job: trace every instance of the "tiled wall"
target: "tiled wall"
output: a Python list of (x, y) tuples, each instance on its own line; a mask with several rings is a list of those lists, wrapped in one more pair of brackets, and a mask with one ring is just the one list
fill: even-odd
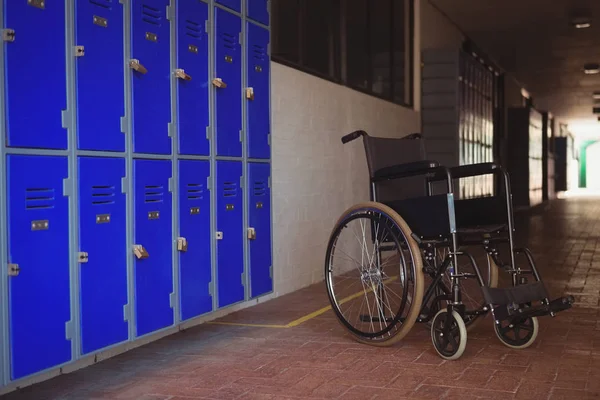
[(276, 63), (272, 63), (272, 162), (273, 212), (274, 283), (276, 295), (281, 295), (323, 280), (325, 253), (330, 232), (338, 218), (346, 208), (356, 203), (369, 200), (367, 167), (362, 142), (358, 140), (345, 145), (340, 140), (343, 135), (357, 129), (362, 129), (375, 136), (399, 137), (419, 131), (420, 117), (418, 112), (363, 94)]

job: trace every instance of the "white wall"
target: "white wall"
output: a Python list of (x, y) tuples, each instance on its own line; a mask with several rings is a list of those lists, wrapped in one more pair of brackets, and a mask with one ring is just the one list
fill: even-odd
[(420, 46), (421, 50), (430, 49), (449, 48), (453, 47), (458, 48), (462, 43), (464, 36), (456, 26), (444, 15), (427, 0), (421, 0), (420, 9), (420, 29), (417, 31), (420, 32)]
[(274, 221), (273, 234), (274, 259), (273, 264), (276, 295), (282, 295), (317, 282), (323, 279), (325, 252), (330, 233), (336, 221), (346, 208), (356, 203), (369, 200), (367, 167), (361, 140), (342, 145), (340, 138), (353, 130), (362, 129), (375, 136), (399, 137), (418, 131), (420, 126), (419, 112), (387, 102), (276, 63), (272, 63), (272, 182)]
[(596, 191), (600, 190), (600, 141), (587, 147), (586, 160), (586, 184), (587, 188)]

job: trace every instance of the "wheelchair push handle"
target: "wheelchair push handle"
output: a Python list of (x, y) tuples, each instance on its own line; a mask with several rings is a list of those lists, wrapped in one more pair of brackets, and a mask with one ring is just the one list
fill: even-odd
[(366, 132), (362, 130), (359, 130), (352, 132), (344, 136), (343, 136), (341, 140), (343, 144), (345, 144), (354, 140), (364, 135), (366, 135)]

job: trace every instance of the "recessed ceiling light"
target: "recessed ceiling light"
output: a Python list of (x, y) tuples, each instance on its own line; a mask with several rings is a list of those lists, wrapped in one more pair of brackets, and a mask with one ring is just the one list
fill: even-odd
[(600, 64), (596, 63), (588, 63), (584, 65), (584, 72), (587, 74), (596, 74), (600, 73)]
[(579, 11), (577, 16), (573, 16), (571, 20), (571, 25), (577, 29), (583, 29), (591, 27), (591, 20), (592, 19), (587, 16), (585, 16), (585, 14), (589, 14), (581, 11)]

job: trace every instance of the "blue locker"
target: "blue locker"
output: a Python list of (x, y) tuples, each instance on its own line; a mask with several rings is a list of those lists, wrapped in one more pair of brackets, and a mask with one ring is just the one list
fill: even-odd
[(80, 272), (80, 302), (82, 346), (82, 355), (128, 340), (128, 324), (124, 317), (124, 306), (128, 304), (127, 289), (127, 263), (126, 210), (126, 198), (122, 191), (122, 180), (125, 176), (125, 159), (81, 157), (78, 159), (79, 181), (79, 252), (87, 261), (79, 264)]
[(244, 300), (244, 288), (242, 277), (244, 268), (243, 247), (244, 243), (243, 220), (243, 198), (240, 186), (242, 174), (242, 163), (233, 161), (217, 161), (217, 268), (218, 302), (219, 307), (224, 307)]
[(121, 128), (121, 117), (125, 116), (123, 65), (123, 7), (118, 0), (76, 0), (76, 46), (82, 46), (83, 55), (77, 56), (77, 98), (78, 148), (84, 150), (125, 151), (125, 137)]
[(248, 178), (247, 185), (249, 197), (248, 212), (250, 267), (251, 296), (256, 297), (268, 293), (272, 291), (272, 283), (271, 268), (272, 264), (271, 239), (271, 205), (270, 182), (270, 164), (248, 163)]
[(246, 8), (247, 17), (250, 19), (265, 25), (269, 25), (269, 17), (268, 0), (246, 0)]
[(270, 73), (270, 59), (268, 53), (269, 35), (269, 31), (251, 23), (247, 23), (247, 82), (248, 86), (246, 95), (247, 107), (248, 157), (258, 159), (266, 159), (270, 158), (270, 145), (269, 141), (270, 125), (270, 81), (269, 77)]
[(134, 184), (135, 222), (134, 233), (135, 275), (135, 285), (137, 336), (141, 336), (172, 325), (174, 321), (174, 316), (171, 303), (171, 294), (173, 290), (172, 257), (172, 200), (169, 188), (169, 180), (172, 174), (171, 161), (165, 160), (139, 160), (134, 160)]
[(169, 135), (169, 124), (171, 120), (171, 104), (170, 81), (172, 74), (170, 70), (170, 28), (166, 13), (169, 0), (133, 0), (132, 5), (132, 26), (131, 30), (132, 42), (131, 58), (129, 65), (132, 71), (133, 131), (133, 151), (137, 153), (160, 154), (171, 154), (171, 139)]
[(208, 4), (198, 1), (183, 1), (179, 3), (178, 14), (177, 43), (178, 61), (177, 66), (178, 86), (179, 154), (202, 155), (209, 155), (210, 149), (210, 143), (207, 137), (207, 128), (209, 124), (209, 111), (208, 34), (205, 29), (208, 18)]
[(207, 180), (210, 174), (210, 165), (208, 161), (198, 161), (180, 160), (179, 165), (179, 186), (180, 190), (179, 205), (180, 236), (178, 240), (178, 249), (180, 253), (180, 285), (181, 319), (186, 320), (211, 311), (212, 307), (212, 298), (209, 288), (212, 276), (211, 267), (211, 232), (210, 221), (211, 211), (210, 192), (207, 188)]
[(215, 7), (216, 35), (215, 45), (216, 49), (215, 67), (216, 77), (213, 83), (216, 87), (216, 124), (215, 128), (217, 145), (217, 156), (223, 156), (242, 157), (242, 152), (240, 137), (240, 132), (242, 128), (242, 72), (241, 68), (242, 58), (240, 41), (241, 27), (241, 18), (222, 9)]
[(8, 146), (15, 147), (59, 149), (67, 149), (68, 134), (62, 123), (62, 113), (67, 107), (65, 36), (65, 1), (4, 1), (4, 28), (9, 29), (4, 33), (11, 38), (5, 42), (5, 64), (6, 72), (5, 81), (7, 136)]
[(241, 12), (241, 0), (215, 0), (215, 2), (224, 6), (237, 12)]
[(67, 157), (7, 155), (8, 188), (8, 239), (9, 300), (12, 379), (18, 379), (67, 362), (71, 360), (71, 342), (67, 339), (66, 324), (71, 320), (70, 309), (69, 199), (63, 193), (63, 180), (68, 177), (68, 162)]

